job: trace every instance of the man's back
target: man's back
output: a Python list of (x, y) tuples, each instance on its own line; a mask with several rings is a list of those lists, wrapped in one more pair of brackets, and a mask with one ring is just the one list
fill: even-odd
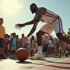
[[(38, 8), (38, 11), (36, 12), (35, 19), (39, 21), (41, 21), (46, 23), (50, 23), (56, 18), (54, 17), (58, 17), (59, 16), (55, 13), (43, 7)], [(50, 14), (50, 15), (49, 16), (49, 14)]]

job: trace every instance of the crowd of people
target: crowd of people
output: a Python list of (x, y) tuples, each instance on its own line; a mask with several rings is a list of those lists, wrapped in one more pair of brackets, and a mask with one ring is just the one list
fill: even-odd
[[(1, 47), (1, 49), (2, 51), (0, 51), (1, 54), (1, 56), (0, 56), (1, 58), (7, 58), (7, 57), (17, 57), (15, 55), (16, 50), (20, 48), (26, 48), (29, 51), (29, 55), (31, 57), (34, 56), (37, 52), (38, 51), (37, 39), (34, 36), (31, 36), (31, 38), (30, 39), (27, 39), (27, 37), (25, 37), (24, 33), (21, 35), (21, 38), (19, 38), (19, 35), (16, 35), (16, 33), (11, 33), (11, 35), (6, 34), (4, 35), (4, 44), (3, 47)], [(58, 41), (55, 44), (54, 41), (51, 36), (50, 37), (47, 37), (47, 39), (43, 39), (43, 41), (42, 41), (42, 52), (43, 52), (43, 54), (45, 57), (48, 57), (48, 56), (56, 56), (57, 55), (59, 56), (59, 55), (62, 55), (65, 54), (65, 50), (66, 50), (66, 53), (69, 53), (67, 52), (68, 49), (70, 51), (70, 47), (69, 48), (66, 48), (66, 49), (62, 48), (62, 50), (60, 49), (60, 47), (58, 46), (58, 43), (59, 41)], [(64, 47), (60, 45), (61, 47)], [(59, 50), (61, 50), (59, 51)], [(26, 39), (25, 38), (26, 38)], [(64, 51), (63, 50), (64, 50)], [(58, 52), (57, 51), (58, 51)], [(63, 52), (62, 51), (63, 51)], [(3, 55), (3, 56), (2, 56)]]
[(19, 48), (24, 48), (28, 49), (29, 44), (28, 41), (26, 43), (25, 38), (23, 33), (22, 36), (19, 40), (19, 36), (17, 35), (15, 34), (17, 33), (11, 33), (11, 35), (5, 34), (4, 37), (4, 44), (3, 48), (4, 52), (4, 57), (8, 57), (7, 56), (11, 57), (15, 57), (15, 51)]
[[(3, 18), (0, 18), (0, 58), (15, 57), (16, 57), (15, 54), (16, 50), (19, 48), (26, 48), (29, 52), (29, 56), (33, 56), (37, 53), (38, 49), (38, 48), (37, 37), (36, 39), (33, 35), (28, 39), (24, 34), (24, 32), (21, 36), (21, 38), (18, 37), (20, 36), (15, 33), (13, 33), (9, 34), (11, 35), (7, 34), (6, 33), (5, 27), (1, 24), (3, 24)], [(58, 55), (65, 54), (67, 57), (69, 53), (70, 55), (70, 45), (63, 46), (63, 43), (61, 47), (60, 43), (61, 45), (61, 41), (57, 41), (56, 44), (51, 36), (47, 36), (47, 39), (42, 37), (43, 38), (42, 41), (42, 51), (44, 56), (52, 56), (53, 55), (54, 56), (58, 54)], [(64, 46), (66, 47), (64, 49)]]

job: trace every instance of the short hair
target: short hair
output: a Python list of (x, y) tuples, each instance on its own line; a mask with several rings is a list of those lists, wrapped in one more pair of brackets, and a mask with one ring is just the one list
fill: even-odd
[(22, 34), (22, 37), (24, 37), (24, 34)]
[(0, 18), (0, 20), (3, 20), (3, 18)]
[(3, 18), (0, 18), (1, 24), (3, 24)]

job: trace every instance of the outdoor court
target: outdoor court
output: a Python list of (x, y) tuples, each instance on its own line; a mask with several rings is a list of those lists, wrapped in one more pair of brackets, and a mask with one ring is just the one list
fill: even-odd
[(50, 57), (46, 57), (45, 60), (31, 60), (30, 58), (26, 60), (26, 61), (22, 63), (17, 60), (8, 58), (6, 59), (4, 59), (0, 60), (0, 70), (70, 70), (70, 58), (68, 57), (69, 58), (63, 57), (65, 58), (56, 58)]

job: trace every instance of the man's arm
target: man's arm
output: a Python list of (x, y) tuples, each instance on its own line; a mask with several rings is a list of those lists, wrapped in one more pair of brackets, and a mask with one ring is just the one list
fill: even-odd
[(16, 28), (19, 28), (24, 27), (24, 26), (33, 24), (34, 20), (27, 22), (23, 24), (16, 24)]
[(38, 23), (37, 19), (36, 21), (35, 19), (33, 23), (34, 24), (30, 32), (27, 36), (28, 37), (30, 37), (35, 31), (37, 27)]
[(23, 24), (22, 23), (22, 27), (25, 25), (29, 25), (33, 24), (34, 20), (34, 19), (31, 21), (27, 22)]

